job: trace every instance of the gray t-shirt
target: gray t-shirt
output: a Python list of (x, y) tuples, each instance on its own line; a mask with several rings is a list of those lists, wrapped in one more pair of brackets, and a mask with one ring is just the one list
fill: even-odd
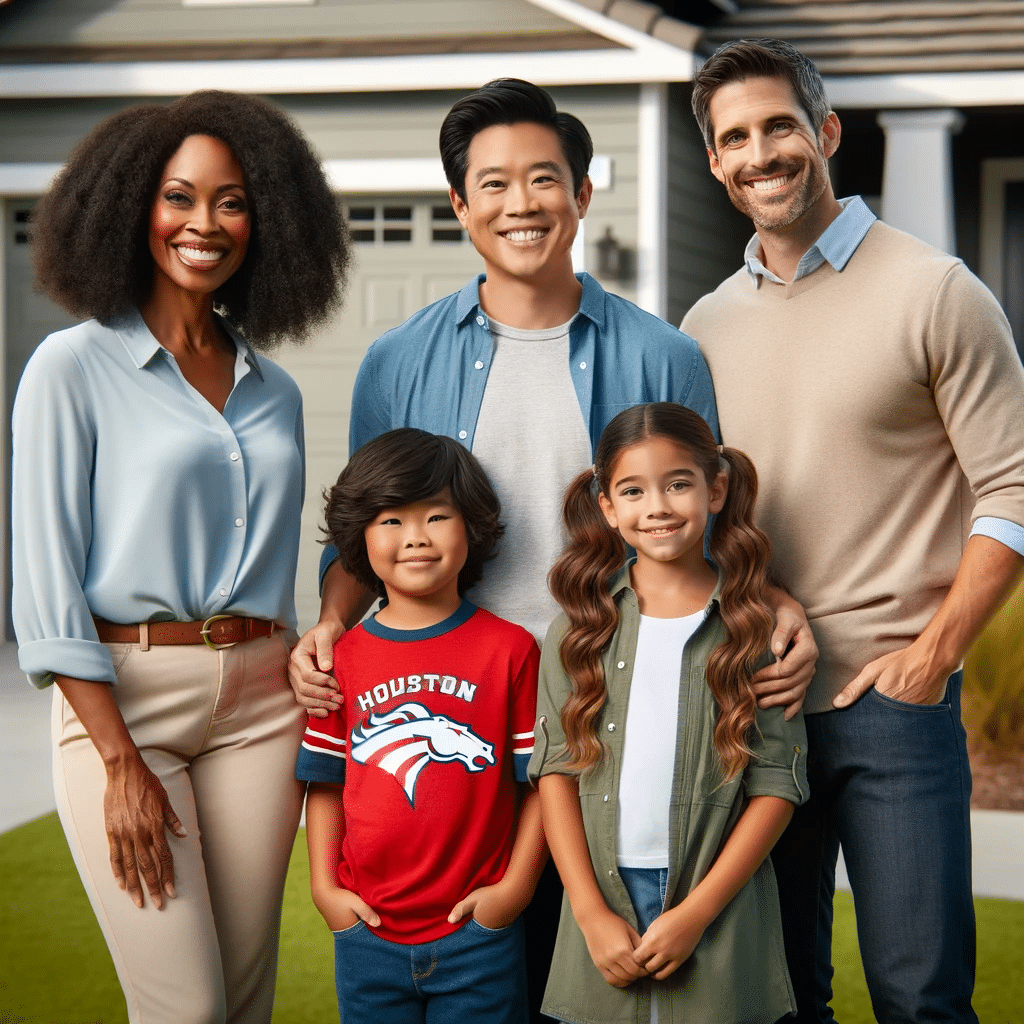
[(546, 576), (564, 544), (560, 510), (565, 489), (574, 477), (592, 463), (590, 438), (569, 373), (569, 324), (541, 330), (519, 330), (490, 320), (488, 325), (496, 344), (474, 436), (473, 451), (488, 475), (502, 504), (502, 521), (507, 525), (496, 557), (486, 565), (483, 580), (468, 595), (471, 600), (502, 617), (522, 625), (540, 641), (559, 609), (547, 589)]

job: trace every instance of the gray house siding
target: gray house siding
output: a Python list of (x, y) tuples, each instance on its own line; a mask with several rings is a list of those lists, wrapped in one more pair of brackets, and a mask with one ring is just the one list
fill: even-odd
[(71, 148), (101, 120), (111, 114), (132, 104), (132, 100), (99, 99), (73, 100), (38, 99), (34, 100), (0, 100), (0, 163), (63, 162)]
[[(612, 234), (624, 249), (634, 253), (637, 247), (638, 179), (638, 118), (639, 88), (631, 85), (550, 90), (558, 107), (578, 116), (590, 131), (596, 153), (611, 158), (611, 188), (595, 191), (584, 224), (587, 268), (597, 277), (597, 242), (611, 227)], [(605, 288), (636, 302), (637, 282), (634, 274), (619, 280), (600, 279)]]
[(715, 288), (739, 266), (744, 245), (752, 233), (749, 221), (732, 208), (723, 186), (711, 175), (703, 141), (690, 109), (690, 87), (682, 84), (670, 86), (669, 94), (667, 233), (668, 243), (668, 321), (678, 325), (687, 311), (698, 299)]
[(445, 39), (445, 50), (458, 50), (460, 40), (521, 34), (578, 37), (578, 27), (523, 0), (509, 0), (500, 4), (482, 0), (320, 0), (315, 4), (288, 4), (253, 7), (185, 7), (181, 0), (46, 0), (36, 0), (32, 3), (17, 3), (0, 12), (0, 29), (4, 47), (118, 46), (159, 43), (260, 41), (270, 46), (274, 43), (330, 39), (379, 43), (389, 39)]

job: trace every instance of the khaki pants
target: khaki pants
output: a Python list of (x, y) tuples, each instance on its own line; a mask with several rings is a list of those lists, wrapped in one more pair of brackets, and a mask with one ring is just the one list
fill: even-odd
[(97, 751), (57, 686), (53, 703), (54, 783), (59, 815), (80, 874), (112, 956), (133, 1024), (269, 1024), (272, 1014), (283, 886), (302, 804), (302, 786), (294, 779), (294, 762), (307, 717), (294, 701), (286, 673), (289, 634), (277, 634), (218, 651), (202, 645), (141, 648), (136, 644), (109, 644), (117, 675), (116, 700), (145, 762), (161, 781), (188, 835), (183, 840), (167, 833), (174, 860), (176, 896), (157, 911), (148, 898), (142, 910), (113, 881), (103, 815), (105, 773)]

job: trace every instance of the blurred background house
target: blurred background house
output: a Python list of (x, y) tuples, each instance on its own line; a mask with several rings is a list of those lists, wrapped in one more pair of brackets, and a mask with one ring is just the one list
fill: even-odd
[[(580, 115), (595, 138), (594, 199), (576, 247), (575, 261), (610, 288), (676, 324), (695, 300), (735, 269), (750, 230), (708, 171), (704, 146), (689, 111), (690, 80), (701, 59), (728, 38), (769, 35), (789, 39), (817, 62), (843, 126), (843, 142), (832, 167), (838, 195), (861, 193), (885, 220), (963, 257), (1004, 303), (1020, 348), (1024, 341), (1024, 0), (682, 0), (657, 4), (632, 0), (8, 0), (0, 3), (0, 195), (5, 233), (0, 255), (0, 349), (3, 359), (5, 418), (25, 360), (42, 337), (69, 320), (31, 288), (30, 221), (33, 205), (73, 145), (102, 117), (132, 103), (213, 87), (262, 93), (289, 111), (313, 141), (348, 212), (359, 262), (344, 310), (328, 330), (301, 350), (282, 349), (277, 357), (297, 379), (305, 395), (309, 482), (297, 594), (302, 625), (316, 618), (316, 562), (321, 488), (334, 480), (346, 457), (349, 396), (355, 371), (369, 342), (424, 304), (457, 288), (481, 267), (451, 210), (436, 148), (439, 123), (457, 96), (499, 75), (522, 77), (549, 86), (559, 106)], [(9, 566), (0, 571), (1, 622), (8, 618)], [(7, 432), (0, 465), (10, 467)]]

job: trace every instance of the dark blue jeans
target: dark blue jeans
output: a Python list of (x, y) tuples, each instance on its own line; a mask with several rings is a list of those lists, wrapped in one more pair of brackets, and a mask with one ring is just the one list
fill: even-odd
[(344, 1024), (526, 1024), (528, 1017), (523, 930), (521, 919), (501, 930), (488, 929), (471, 919), (454, 933), (432, 942), (409, 945), (390, 942), (375, 935), (361, 921), (349, 929), (334, 933), (336, 982), (340, 1014)]
[(802, 1024), (833, 1022), (831, 948), (833, 895), (838, 848), (842, 847), (856, 907), (858, 939), (875, 1017), (883, 1024), (978, 1023), (970, 1002), (974, 985), (976, 944), (972, 893), (969, 807), (971, 779), (960, 712), (961, 672), (950, 677), (944, 701), (936, 705), (909, 705), (870, 690), (850, 709), (807, 715), (809, 801), (798, 809), (771, 856), (778, 880), (788, 963)]

